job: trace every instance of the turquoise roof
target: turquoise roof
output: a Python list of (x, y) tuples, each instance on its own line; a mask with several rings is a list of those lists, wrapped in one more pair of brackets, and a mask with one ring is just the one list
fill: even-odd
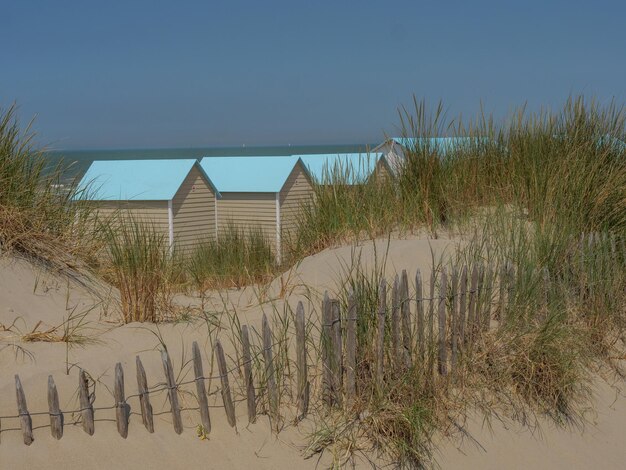
[(412, 149), (423, 146), (429, 146), (433, 149), (443, 153), (444, 154), (449, 151), (456, 150), (460, 148), (481, 142), (487, 142), (488, 138), (476, 137), (403, 137), (395, 137), (391, 140), (408, 149)]
[(599, 138), (597, 143), (600, 145), (606, 145), (610, 147), (615, 151), (626, 151), (626, 143), (617, 138), (613, 137), (609, 135), (604, 136)]
[(275, 193), (280, 192), (288, 177), (299, 160), (298, 156), (229, 156), (225, 157), (204, 157), (201, 161), (201, 166), (211, 179), (220, 192), (254, 192)]
[(383, 154), (379, 152), (377, 153), (361, 154), (357, 153), (337, 154), (317, 154), (299, 155), (305, 166), (316, 181), (322, 182), (332, 175), (334, 171), (339, 171), (339, 178), (344, 177), (348, 179), (347, 184), (357, 184), (365, 182), (372, 174)]
[[(84, 192), (79, 192), (79, 197), (91, 200), (172, 200), (176, 193), (194, 165), (198, 163), (196, 159), (156, 159), (154, 160), (126, 160), (94, 161), (80, 181), (79, 186)], [(212, 182), (207, 178), (208, 183), (213, 186)]]

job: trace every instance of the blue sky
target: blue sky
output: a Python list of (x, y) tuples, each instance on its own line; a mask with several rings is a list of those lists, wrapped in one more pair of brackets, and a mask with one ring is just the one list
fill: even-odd
[(570, 93), (583, 93), (603, 101), (626, 102), (626, 2), (527, 1), (523, 2), (347, 1), (206, 1), (196, 2), (124, 1), (3, 1), (0, 17), (0, 107), (17, 101), (23, 122), (35, 115), (39, 141), (55, 148), (193, 147), (200, 146), (348, 143), (377, 141), (398, 124), (396, 107), (411, 102), (412, 93), (434, 104), (442, 98), (450, 115), (474, 116), (481, 103), (499, 118), (526, 101), (531, 109), (560, 106)]

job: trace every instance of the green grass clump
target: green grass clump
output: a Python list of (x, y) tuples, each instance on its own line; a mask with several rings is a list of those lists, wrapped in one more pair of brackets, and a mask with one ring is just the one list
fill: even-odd
[(576, 419), (588, 395), (591, 364), (610, 364), (620, 347), (618, 340), (624, 328), (626, 305), (626, 254), (618, 251), (623, 234), (590, 235), (593, 241), (589, 245), (589, 235), (580, 233), (575, 224), (561, 225), (531, 218), (515, 209), (501, 207), (488, 213), (478, 224), (480, 228), (459, 255), (458, 263), (487, 263), (496, 267), (509, 266), (514, 270), (506, 295), (508, 299), (504, 309), (498, 313), (498, 327), (491, 332), (483, 362), (474, 358), (467, 365), (476, 380), (483, 378), (481, 385), (506, 394), (501, 387), (511, 386), (521, 401), (538, 410), (560, 419)]
[(396, 224), (393, 206), (396, 202), (394, 185), (389, 178), (377, 177), (376, 173), (370, 178), (358, 184), (353, 184), (363, 172), (347, 163), (324, 169), (323, 179), (315, 184), (313, 202), (302, 206), (297, 216), (297, 230), (287, 244), (291, 259), (317, 252), (333, 244), (348, 240), (367, 238), (385, 233)]
[(156, 322), (160, 320), (160, 315), (169, 305), (174, 286), (180, 284), (181, 277), (180, 262), (176, 254), (171, 251), (168, 239), (151, 224), (128, 215), (120, 214), (109, 220), (105, 228), (107, 245), (106, 250), (107, 259), (103, 263), (102, 269), (107, 279), (117, 286), (120, 292), (121, 310), (124, 323), (135, 322)]
[(207, 240), (198, 244), (188, 256), (186, 261), (187, 271), (193, 285), (201, 291), (211, 288), (224, 287), (240, 287), (247, 284), (266, 281), (271, 278), (276, 268), (275, 256), (269, 241), (260, 227), (254, 227), (246, 229), (229, 222), (223, 231), (219, 231), (218, 240)]
[(587, 385), (586, 370), (588, 355), (583, 347), (586, 343), (581, 336), (585, 333), (563, 320), (558, 313), (552, 315), (541, 325), (529, 329), (524, 333), (517, 332), (513, 338), (509, 337), (509, 378), (516, 390), (526, 402), (554, 416), (571, 417), (577, 413), (575, 406), (582, 397), (581, 393)]
[(64, 167), (47, 168), (46, 161), (42, 150), (37, 149), (33, 144), (34, 134), (30, 132), (30, 126), (22, 132), (17, 121), (15, 105), (4, 110), (0, 109), (0, 250), (7, 252), (15, 252), (32, 259), (44, 262), (56, 268), (75, 267), (79, 263), (79, 258), (90, 259), (99, 246), (99, 235), (86, 236), (91, 227), (92, 212), (88, 206), (73, 201), (79, 190), (70, 187), (62, 189), (59, 184)]

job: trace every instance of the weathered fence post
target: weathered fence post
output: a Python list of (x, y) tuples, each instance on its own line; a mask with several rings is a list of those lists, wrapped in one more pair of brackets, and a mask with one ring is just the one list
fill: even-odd
[(215, 353), (217, 357), (218, 368), (221, 381), (221, 392), (224, 406), (228, 421), (231, 427), (235, 427), (236, 423), (235, 413), (229, 383), (228, 375), (223, 348), (220, 341), (217, 339), (215, 346)]
[(505, 261), (501, 266), (500, 270), (499, 285), (499, 306), (498, 310), (499, 326), (503, 326), (506, 321), (506, 299), (508, 271)]
[(376, 350), (376, 385), (381, 391), (383, 387), (384, 369), (384, 345), (385, 319), (387, 306), (386, 299), (386, 290), (387, 286), (384, 277), (381, 276), (379, 284), (379, 289), (378, 293), (379, 299), (379, 305), (377, 317), (377, 327)]
[(422, 362), (425, 357), (425, 321), (424, 317), (423, 294), (423, 289), (420, 269), (417, 269), (415, 283), (416, 281), (416, 300), (417, 322), (417, 336), (419, 357)]
[(584, 232), (582, 232), (579, 239), (578, 244), (578, 254), (579, 268), (581, 272), (584, 270), (585, 252), (585, 243), (586, 237)]
[(584, 267), (585, 275), (585, 279), (586, 285), (585, 294), (591, 296), (592, 285), (594, 260), (593, 253), (593, 246), (594, 242), (593, 233), (587, 233), (587, 242), (585, 246), (585, 254), (584, 259), (585, 269)]
[(123, 438), (127, 438), (128, 433), (129, 415), (129, 407), (125, 400), (124, 383), (124, 377), (121, 363), (117, 362), (115, 368), (114, 391), (114, 397), (116, 404), (116, 420), (118, 432)]
[(484, 291), (485, 289), (484, 313), (482, 321), (482, 331), (487, 332), (491, 329), (491, 313), (492, 309), (493, 293), (493, 289), (495, 274), (495, 272), (491, 265), (488, 265), (486, 272), (485, 284)]
[(276, 384), (274, 364), (273, 360), (272, 341), (272, 334), (266, 315), (263, 313), (262, 326), (263, 353), (265, 364), (267, 387), (271, 420), (275, 431), (278, 432), (280, 425), (279, 420), (278, 397), (278, 393)]
[(458, 345), (458, 315), (457, 311), (458, 299), (458, 270), (455, 266), (452, 271), (451, 280), (452, 303), (451, 308), (451, 371), (454, 372), (457, 363)]
[(458, 325), (459, 336), (458, 341), (458, 345), (459, 349), (463, 350), (465, 343), (465, 329), (466, 323), (467, 301), (467, 283), (468, 273), (467, 266), (463, 266), (461, 273), (460, 284), (459, 306)]
[(400, 336), (400, 307), (399, 284), (399, 277), (396, 273), (392, 288), (392, 297), (391, 320), (391, 332), (392, 350), (394, 367), (399, 367), (401, 363)]
[(613, 259), (616, 260), (618, 259), (617, 246), (616, 236), (615, 233), (611, 233), (610, 236), (610, 242), (611, 254)]
[(547, 267), (542, 268), (542, 299), (543, 303), (542, 307), (542, 311), (543, 321), (547, 318), (549, 310), (550, 285), (550, 277), (549, 272)]
[(79, 374), (79, 399), (81, 410), (82, 426), (84, 431), (89, 435), (93, 435), (95, 430), (94, 425), (94, 412), (89, 393), (88, 381), (84, 370), (80, 369)]
[(247, 410), (249, 423), (254, 423), (256, 420), (256, 398), (253, 380), (252, 365), (248, 327), (247, 325), (243, 325), (241, 329), (242, 337), (243, 355), (244, 377), (244, 383), (246, 388), (247, 406)]
[(476, 311), (477, 307), (478, 285), (478, 269), (476, 265), (474, 265), (471, 275), (471, 281), (470, 286), (468, 308), (467, 329), (467, 333), (466, 341), (471, 343), (474, 338), (474, 330)]
[(200, 350), (197, 342), (195, 340), (192, 344), (192, 352), (194, 372), (197, 397), (202, 425), (206, 433), (211, 432), (211, 424), (208, 406), (208, 401), (206, 393), (202, 360)]
[(175, 382), (174, 374), (172, 364), (168, 352), (165, 350), (161, 350), (161, 356), (165, 375), (169, 398), (174, 429), (177, 434), (182, 434), (183, 429), (180, 406), (178, 401), (177, 386)]
[(356, 397), (356, 359), (357, 337), (356, 332), (357, 312), (355, 294), (351, 291), (348, 297), (348, 307), (346, 329), (346, 396), (349, 408), (353, 405)]
[(33, 442), (32, 420), (28, 410), (25, 396), (19, 376), (16, 373), (15, 377), (16, 395), (18, 412), (20, 420), (20, 425), (23, 437), (24, 444), (29, 445)]
[(340, 304), (338, 300), (332, 300), (331, 304), (332, 320), (332, 355), (333, 389), (336, 402), (338, 406), (342, 406), (343, 374), (342, 334)]
[(309, 396), (308, 367), (307, 362), (305, 316), (303, 303), (299, 301), (297, 306), (295, 319), (296, 335), (297, 371), (297, 405), (299, 413), (298, 420), (303, 418), (308, 414)]
[(439, 336), (438, 340), (439, 344), (438, 359), (438, 370), (440, 375), (447, 375), (447, 360), (446, 337), (446, 313), (447, 291), (447, 274), (445, 270), (442, 271), (441, 278), (438, 311), (438, 324)]
[(478, 270), (478, 279), (475, 300), (474, 316), (471, 336), (475, 339), (480, 333), (482, 328), (481, 325), (482, 319), (485, 300), (485, 291), (484, 287), (485, 279), (485, 266), (481, 263)]
[(145, 371), (139, 356), (136, 356), (136, 366), (138, 390), (143, 424), (150, 433), (154, 432), (153, 416), (152, 407), (150, 403), (147, 381)]
[(433, 385), (433, 380), (435, 357), (435, 350), (436, 346), (434, 328), (434, 318), (435, 314), (434, 307), (436, 301), (435, 296), (436, 274), (434, 265), (430, 277), (429, 296), (428, 327), (428, 332), (429, 336), (428, 341), (428, 349), (427, 374), (428, 380), (431, 386)]
[(331, 302), (327, 292), (325, 292), (322, 304), (322, 326), (321, 337), (323, 384), (323, 399), (330, 407), (335, 403), (333, 386), (332, 369), (332, 346), (333, 342), (332, 335), (332, 311)]
[(601, 249), (600, 262), (600, 268), (603, 273), (607, 265), (609, 257), (608, 255), (610, 247), (609, 246), (609, 237), (607, 231), (603, 231), (601, 234), (601, 241), (600, 245)]
[(405, 366), (410, 369), (412, 363), (412, 355), (413, 351), (412, 342), (412, 329), (410, 313), (409, 288), (408, 277), (407, 271), (403, 269), (400, 284), (400, 305), (402, 325), (402, 344)]
[(580, 301), (583, 301), (585, 299), (586, 291), (586, 261), (587, 263), (586, 254), (585, 233), (583, 232), (580, 237), (578, 245), (578, 258), (579, 294)]
[(507, 263), (507, 304), (510, 305), (515, 301), (515, 269), (512, 263)]
[(54, 438), (58, 440), (63, 436), (63, 430), (64, 418), (59, 406), (59, 399), (57, 389), (52, 375), (49, 375), (48, 380), (48, 402), (50, 419), (51, 433)]

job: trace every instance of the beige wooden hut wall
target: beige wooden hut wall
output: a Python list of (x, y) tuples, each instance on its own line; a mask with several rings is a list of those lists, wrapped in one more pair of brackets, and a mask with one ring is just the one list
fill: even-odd
[(174, 241), (177, 249), (184, 251), (190, 250), (199, 242), (214, 238), (216, 229), (215, 220), (215, 194), (198, 168), (194, 166), (181, 185), (172, 201), (172, 206)]
[(270, 243), (275, 247), (276, 241), (276, 193), (265, 193), (223, 192), (217, 202), (217, 216), (218, 238), (227, 228), (230, 222), (241, 228), (247, 229), (251, 228), (255, 229), (258, 227), (262, 229)]
[(396, 142), (392, 140), (387, 140), (373, 149), (372, 152), (382, 152), (387, 161), (387, 163), (393, 172), (397, 173), (399, 170), (405, 157), (405, 153), (403, 147)]
[(381, 183), (385, 183), (389, 181), (392, 176), (389, 170), (387, 163), (382, 159), (380, 159), (377, 164), (370, 178), (374, 178), (374, 180)]
[(312, 183), (310, 179), (306, 174), (301, 162), (298, 162), (287, 179), (280, 193), (280, 211), (282, 239), (284, 244), (295, 231), (298, 211), (301, 209), (302, 205), (311, 202), (314, 196), (314, 191)]
[(98, 216), (105, 219), (114, 215), (119, 211), (122, 216), (128, 215), (136, 220), (152, 224), (158, 232), (165, 236), (166, 243), (169, 239), (168, 201), (143, 201), (139, 200), (123, 201), (93, 201), (98, 212)]

